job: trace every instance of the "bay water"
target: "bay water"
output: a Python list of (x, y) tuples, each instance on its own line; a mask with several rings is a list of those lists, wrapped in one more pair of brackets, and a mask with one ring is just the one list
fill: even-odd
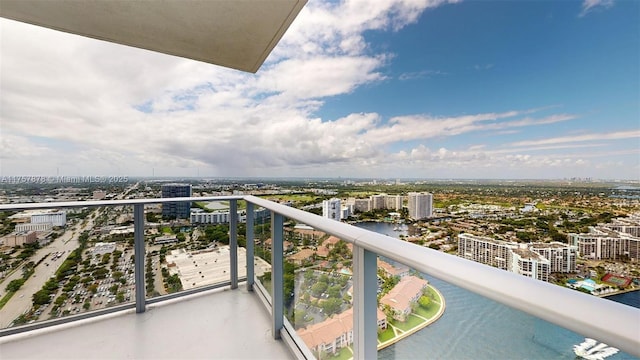
[[(443, 294), (446, 304), (445, 314), (436, 322), (391, 346), (378, 352), (378, 359), (489, 359), (493, 360), (530, 359), (577, 359), (571, 348), (584, 340), (584, 336), (493, 301), (425, 274), (422, 275), (426, 279)], [(397, 238), (402, 234), (407, 235), (407, 229), (400, 231), (394, 230), (395, 225), (387, 223), (365, 222), (353, 225)], [(612, 296), (608, 299), (637, 307), (640, 302), (640, 291)], [(607, 358), (607, 360), (639, 359), (629, 354), (621, 352)]]

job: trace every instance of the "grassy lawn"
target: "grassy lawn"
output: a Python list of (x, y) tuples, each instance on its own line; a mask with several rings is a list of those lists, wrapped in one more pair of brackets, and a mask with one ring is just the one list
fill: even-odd
[(442, 300), (438, 294), (434, 289), (429, 286), (427, 289), (428, 291), (428, 296), (438, 302), (442, 303)]
[(417, 314), (428, 319), (432, 317), (438, 312), (439, 308), (439, 304), (435, 304), (432, 301), (426, 309), (420, 306), (418, 306), (417, 310), (414, 312)]
[(173, 233), (170, 227), (166, 226), (162, 227), (161, 228), (161, 232), (165, 234), (173, 234)]
[[(242, 210), (246, 209), (246, 202), (244, 201), (237, 201), (237, 208), (238, 210)], [(228, 201), (220, 201), (219, 203), (228, 207), (230, 207), (230, 205)]]
[(395, 336), (395, 335), (392, 328), (390, 327), (387, 328), (387, 329), (378, 335), (378, 339), (382, 342), (389, 340)]
[(318, 198), (323, 197), (318, 195), (302, 194), (279, 194), (277, 195), (260, 195), (259, 197), (267, 199), (277, 199), (280, 201), (305, 202), (314, 202)]
[(10, 300), (15, 293), (16, 292), (11, 291), (9, 292), (7, 292), (4, 297), (1, 298), (3, 299), (0, 299), (0, 309)]
[(353, 357), (353, 355), (351, 351), (346, 347), (341, 349), (340, 350), (336, 356), (332, 356), (328, 357), (328, 359), (335, 360), (347, 360)]
[(403, 322), (393, 321), (392, 324), (398, 328), (405, 331), (408, 331), (413, 328), (424, 322), (425, 321), (413, 315), (409, 315), (406, 320), (407, 321)]

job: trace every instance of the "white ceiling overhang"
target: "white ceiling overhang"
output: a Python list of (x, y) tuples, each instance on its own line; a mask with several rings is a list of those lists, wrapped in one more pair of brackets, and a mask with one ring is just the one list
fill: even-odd
[(305, 4), (307, 0), (0, 0), (0, 16), (5, 18), (93, 38), (192, 59), (249, 72), (256, 72), (276, 45)]

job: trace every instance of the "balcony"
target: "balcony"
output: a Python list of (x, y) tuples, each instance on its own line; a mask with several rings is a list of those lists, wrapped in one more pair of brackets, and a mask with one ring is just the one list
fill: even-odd
[(99, 315), (86, 319), (0, 338), (0, 345), (3, 359), (21, 358), (36, 359), (54, 358), (59, 359), (124, 358), (143, 359), (180, 358), (190, 359), (201, 358), (261, 358), (280, 359), (291, 358), (291, 354), (283, 342), (274, 340), (270, 335), (271, 329), (268, 313), (263, 310), (258, 297), (249, 295), (245, 288), (229, 291), (227, 287), (205, 291), (147, 306), (145, 313), (136, 314), (133, 309), (124, 309), (111, 314)]
[[(133, 208), (134, 227), (132, 300), (123, 304), (0, 330), (0, 344), (4, 358), (80, 357), (123, 358), (201, 358), (205, 357), (228, 358), (324, 358), (338, 346), (324, 342), (322, 348), (309, 349), (297, 320), (290, 323), (292, 310), (301, 302), (297, 294), (303, 280), (296, 280), (295, 290), (289, 294), (285, 290), (286, 275), (292, 270), (285, 267), (285, 222), (291, 220), (346, 242), (352, 249), (352, 264), (341, 269), (350, 278), (352, 300), (350, 304), (337, 304), (340, 309), (352, 308), (352, 316), (342, 319), (354, 330), (336, 341), (348, 343), (355, 359), (424, 357), (416, 345), (429, 339), (440, 341), (455, 339), (445, 352), (433, 351), (435, 358), (458, 358), (483, 357), (464, 339), (495, 336), (507, 337), (517, 332), (528, 333), (517, 341), (503, 343), (506, 349), (525, 347), (533, 343), (551, 344), (556, 340), (540, 327), (548, 322), (586, 337), (597, 339), (634, 356), (640, 356), (639, 313), (637, 309), (459, 258), (252, 196), (229, 196), (223, 197), (123, 200), (0, 205), (0, 211), (56, 208)], [(145, 241), (145, 206), (177, 201), (224, 201), (229, 203), (229, 237), (228, 266), (224, 280), (182, 291), (166, 295), (148, 294), (145, 288), (145, 267), (155, 266), (155, 259), (149, 264), (147, 250), (153, 245)], [(438, 288), (454, 287), (477, 294), (472, 302), (461, 304), (453, 298), (445, 313), (461, 325), (454, 334), (438, 332), (443, 327), (431, 326), (378, 353), (377, 257), (421, 272)], [(259, 207), (270, 212), (270, 254), (267, 278), (257, 264), (255, 242), (258, 226), (254, 213)], [(246, 203), (246, 249), (238, 246), (238, 202)], [(489, 301), (492, 312), (480, 316), (474, 305)], [(504, 324), (501, 319), (515, 312), (519, 321)], [(503, 352), (504, 357), (513, 357), (513, 353)]]

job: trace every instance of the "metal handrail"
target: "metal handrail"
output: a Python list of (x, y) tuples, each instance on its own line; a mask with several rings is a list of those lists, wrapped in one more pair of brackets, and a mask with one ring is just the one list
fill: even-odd
[(250, 195), (236, 196), (188, 197), (177, 198), (109, 200), (50, 203), (0, 204), (0, 211), (32, 209), (96, 206), (110, 206), (137, 205), (186, 201), (213, 201), (244, 200), (290, 219), (298, 221), (371, 252), (391, 259), (437, 278), (586, 336), (595, 338), (636, 356), (640, 356), (640, 312), (635, 308), (568, 289), (443, 253), (343, 223), (321, 217), (317, 215)]
[(465, 289), (586, 336), (595, 338), (640, 357), (640, 311), (632, 307), (572, 290), (451, 255), (329, 219), (253, 196), (245, 196), (245, 200), (310, 226), (358, 246)]

